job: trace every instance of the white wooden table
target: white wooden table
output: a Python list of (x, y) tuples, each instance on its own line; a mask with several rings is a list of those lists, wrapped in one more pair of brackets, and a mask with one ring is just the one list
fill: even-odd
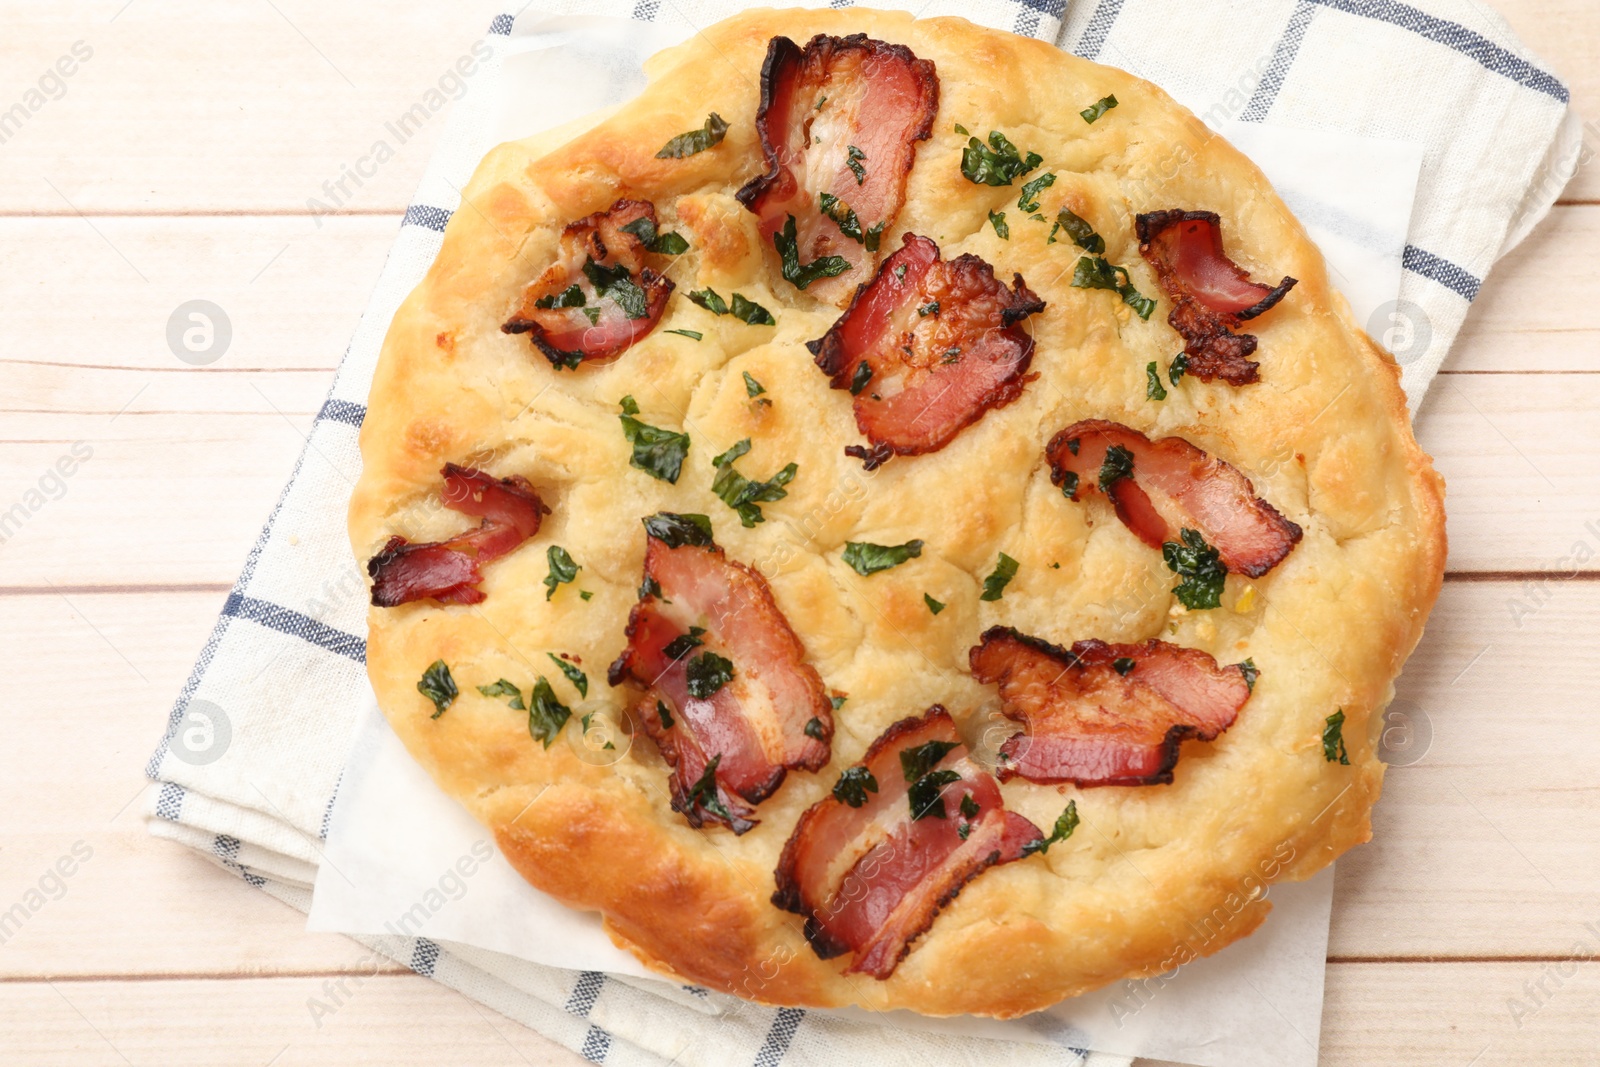
[[(147, 838), (137, 813), (143, 766), (178, 689), (293, 462), (444, 120), (437, 116), (351, 197), (342, 216), (315, 224), (306, 207), (484, 31), (490, 6), (399, 0), (379, 6), (288, 0), (2, 0), (0, 13), (0, 110), (22, 100), (47, 70), (70, 68), (0, 147), (0, 510), (22, 501), (28, 516), (0, 547), (0, 722), (0, 911), (42, 887), (45, 903), (0, 945), (0, 1064), (577, 1064), (576, 1056), (439, 985), (395, 967), (365, 980), (344, 1010), (316, 1026), (305, 1001), (353, 969), (365, 950), (340, 936), (306, 934), (301, 916), (185, 851)], [(1600, 1064), (1600, 963), (1569, 963), (1600, 952), (1600, 461), (1600, 167), (1589, 166), (1531, 240), (1493, 273), (1418, 421), (1419, 435), (1449, 481), (1451, 568), (1428, 634), (1400, 683), (1400, 697), (1432, 724), (1432, 745), (1419, 763), (1391, 770), (1371, 843), (1339, 864), (1321, 1052), (1324, 1064)], [(1499, 0), (1519, 32), (1571, 86), (1579, 112), (1600, 117), (1600, 10), (1592, 0)], [(180, 364), (164, 340), (169, 313), (195, 297), (221, 304), (233, 324), (232, 348), (211, 367)], [(58, 882), (46, 874), (75, 849), (90, 856)], [(76, 446), (82, 458), (68, 478), (50, 474)]]

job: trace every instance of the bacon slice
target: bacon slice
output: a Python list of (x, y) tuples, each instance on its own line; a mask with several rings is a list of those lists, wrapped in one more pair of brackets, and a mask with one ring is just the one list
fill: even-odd
[[(775, 792), (790, 769), (818, 770), (830, 760), (833, 724), (830, 704), (820, 674), (805, 661), (805, 651), (759, 573), (741, 563), (727, 560), (708, 532), (682, 517), (665, 514), (646, 519), (645, 583), (626, 630), (629, 645), (610, 668), (608, 678), (613, 687), (631, 679), (650, 690), (637, 710), (644, 727), (674, 770), (671, 779), (673, 805), (695, 827), (718, 821), (740, 835), (754, 826), (753, 806)], [(709, 651), (732, 662), (733, 678), (705, 699), (690, 694), (691, 662)], [(713, 759), (712, 781), (696, 791)]]
[[(991, 866), (1023, 858), (1026, 845), (1044, 839), (1041, 830), (1023, 816), (1005, 810), (997, 781), (970, 759), (944, 707), (934, 704), (922, 717), (909, 717), (894, 724), (868, 748), (862, 762), (878, 783), (878, 792), (864, 792), (865, 803), (853, 808), (834, 796), (825, 797), (802, 815), (783, 850), (776, 872), (775, 906), (806, 917), (805, 935), (819, 958), (828, 959), (853, 950), (855, 959), (845, 973), (863, 973), (882, 980), (890, 976), (916, 940), (965, 884)], [(900, 754), (933, 741), (950, 747), (931, 767), (957, 775), (939, 790), (937, 807), (924, 807), (924, 817), (912, 818), (911, 789)], [(963, 797), (978, 805), (970, 818), (962, 810)]]
[(993, 627), (968, 654), (975, 679), (999, 687), (1002, 713), (1027, 727), (1001, 745), (999, 779), (1018, 777), (1041, 783), (1071, 782), (1079, 786), (1170, 784), (1183, 739), (1213, 740), (1231, 725), (1252, 691), (1242, 665), (1220, 667), (1208, 653), (1152, 639), (1142, 644), (1108, 644), (1098, 640), (1078, 641), (1069, 651), (1006, 627)]
[(926, 237), (907, 234), (901, 249), (885, 261), (871, 285), (860, 288), (846, 311), (824, 337), (807, 345), (834, 388), (855, 392), (854, 410), (858, 427), (873, 443), (870, 451), (854, 445), (846, 453), (864, 459), (867, 470), (874, 470), (893, 456), (936, 452), (987, 411), (1018, 398), (1027, 382), (1035, 341), (1018, 323), (1046, 306), (1017, 274), (1010, 289), (996, 279), (992, 267), (972, 253), (942, 262), (938, 245)]
[(1165, 542), (1177, 540), (1178, 529), (1186, 526), (1200, 532), (1230, 572), (1259, 578), (1283, 560), (1301, 539), (1302, 529), (1254, 494), (1252, 482), (1234, 466), (1213, 457), (1181, 438), (1169, 437), (1154, 441), (1125, 425), (1104, 420), (1084, 420), (1057, 432), (1045, 450), (1057, 486), (1075, 485), (1069, 498), (1080, 501), (1088, 488), (1100, 489), (1100, 478), (1108, 450), (1116, 445), (1132, 455), (1132, 476), (1118, 479), (1103, 489), (1123, 523), (1148, 546), (1159, 550)]
[[(838, 303), (877, 261), (875, 236), (891, 228), (904, 202), (907, 177), (915, 160), (915, 142), (929, 139), (939, 100), (939, 83), (933, 62), (918, 59), (908, 48), (857, 35), (841, 38), (818, 34), (802, 49), (786, 36), (772, 38), (762, 72), (757, 126), (768, 170), (739, 189), (737, 199), (760, 218), (760, 232), (769, 245), (792, 215), (796, 220), (797, 247), (802, 265), (837, 254), (853, 266), (839, 279), (816, 282), (812, 291), (822, 299)], [(831, 217), (822, 210), (822, 194), (833, 198)]]
[(397, 534), (368, 562), (368, 572), (373, 581), (371, 604), (388, 608), (429, 597), (442, 603), (475, 604), (486, 598), (475, 586), (481, 579), (480, 566), (508, 554), (538, 532), (542, 516), (549, 512), (528, 480), (516, 475), (498, 480), (479, 470), (448, 464), (442, 469), (444, 483), (440, 500), (451, 509), (483, 520), (479, 527), (443, 542), (411, 543)]
[(525, 290), (521, 306), (501, 328), (506, 333), (529, 333), (532, 341), (556, 369), (574, 369), (584, 362), (607, 363), (655, 329), (675, 284), (644, 265), (648, 249), (638, 233), (623, 229), (634, 225), (653, 235), (657, 222), (653, 203), (622, 199), (607, 209), (566, 225), (560, 240), (557, 260)]
[(1135, 217), (1141, 253), (1154, 268), (1164, 292), (1175, 302), (1168, 321), (1186, 340), (1187, 372), (1207, 382), (1219, 378), (1237, 386), (1259, 381), (1258, 364), (1247, 359), (1258, 347), (1254, 335), (1234, 333), (1242, 322), (1257, 317), (1279, 303), (1298, 280), (1286, 276), (1275, 288), (1251, 281), (1248, 273), (1232, 262), (1223, 251), (1220, 217), (1210, 211), (1164, 210)]

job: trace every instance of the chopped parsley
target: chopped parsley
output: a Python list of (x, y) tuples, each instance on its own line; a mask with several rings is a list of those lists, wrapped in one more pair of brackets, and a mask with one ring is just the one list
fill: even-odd
[(1114, 659), (1112, 665), (1115, 671), (1121, 676), (1125, 676), (1134, 670), (1137, 665), (1136, 661), (1130, 657), (1119, 657)]
[(441, 659), (436, 659), (425, 671), (417, 684), (417, 690), (434, 704), (436, 711), (429, 717), (436, 720), (451, 706), (458, 694), (457, 686), (446, 663)]
[(925, 305), (921, 306), (917, 309), (919, 317), (925, 317), (931, 314), (937, 316), (941, 309), (940, 301), (934, 300)]
[(1171, 384), (1175, 387), (1184, 375), (1188, 362), (1188, 356), (1187, 352), (1182, 352), (1173, 358), (1169, 367), (1168, 376)]
[(1104, 289), (1119, 293), (1124, 303), (1131, 307), (1142, 319), (1148, 320), (1157, 305), (1153, 299), (1143, 296), (1132, 283), (1130, 274), (1124, 267), (1113, 265), (1102, 257), (1083, 256), (1078, 260), (1071, 283), (1074, 287)]
[[(686, 545), (708, 547), (713, 544), (712, 527), (708, 517), (701, 514), (682, 514), (667, 512), (660, 512), (642, 520), (649, 536), (661, 541), (670, 548), (677, 548)], [(646, 580), (653, 594), (659, 596), (661, 591), (659, 585), (647, 576)]]
[(663, 148), (656, 153), (656, 158), (668, 159), (688, 157), (710, 149), (722, 141), (729, 127), (726, 121), (713, 111), (708, 117), (703, 128), (676, 135)]
[(1237, 665), (1247, 685), (1248, 691), (1252, 692), (1260, 672), (1254, 663), (1253, 658), (1249, 658)]
[(907, 264), (902, 263), (897, 265), (894, 272), (897, 282), (903, 283), (905, 275), (907, 271)]
[(748, 396), (754, 398), (766, 392), (765, 388), (760, 382), (747, 372), (742, 372), (743, 377)]
[(971, 182), (995, 187), (1011, 185), (1015, 179), (1035, 169), (1043, 160), (1039, 154), (1030, 151), (1024, 158), (1016, 147), (999, 131), (991, 131), (987, 146), (975, 136), (970, 138), (962, 156), (961, 173)]
[(695, 648), (703, 645), (701, 638), (705, 632), (704, 628), (696, 626), (691, 626), (688, 633), (678, 635), (664, 647), (663, 654), (672, 660), (680, 659), (687, 655)]
[(625, 397), (621, 404), (624, 413), (619, 416), (625, 437), (632, 447), (630, 465), (660, 480), (675, 484), (690, 446), (689, 435), (659, 428), (642, 422), (636, 418), (638, 407), (631, 397)]
[(719, 316), (730, 315), (750, 325), (775, 325), (776, 321), (770, 311), (761, 305), (749, 300), (740, 293), (733, 293), (731, 306), (717, 293), (709, 287), (705, 289), (688, 293), (688, 298), (697, 305)]
[(948, 769), (932, 771), (917, 779), (908, 789), (908, 800), (914, 822), (929, 817), (943, 819), (947, 816), (941, 791), (948, 785), (961, 780), (959, 772)]
[(832, 708), (836, 711), (839, 710), (848, 699), (848, 695), (833, 695), (829, 697)]
[(889, 546), (859, 542), (848, 542), (842, 555), (843, 561), (862, 576), (867, 576), (896, 566), (920, 556), (924, 542), (917, 539), (895, 546)]
[(688, 662), (686, 669), (687, 687), (689, 694), (697, 699), (705, 700), (710, 698), (733, 678), (733, 664), (727, 659), (711, 651), (704, 651)]
[(964, 793), (959, 808), (960, 812), (964, 818), (970, 820), (976, 817), (979, 813), (980, 807), (976, 801), (970, 793)]
[(1070, 453), (1075, 456), (1079, 455), (1080, 445), (1080, 438), (1072, 438), (1067, 441), (1067, 447)]
[(729, 314), (729, 309), (723, 298), (712, 289), (708, 287), (699, 291), (692, 291), (687, 294), (690, 301), (718, 316)]
[(1098, 477), (1098, 486), (1102, 492), (1107, 492), (1114, 483), (1133, 476), (1134, 455), (1125, 447), (1118, 445), (1112, 445), (1106, 451)]
[(1167, 391), (1163, 386), (1157, 371), (1157, 361), (1150, 361), (1146, 367), (1147, 379), (1147, 399), (1158, 401), (1164, 401), (1167, 397)]
[(1024, 185), (1017, 203), (1018, 208), (1025, 213), (1033, 213), (1038, 211), (1040, 207), (1038, 195), (1042, 190), (1053, 185), (1056, 180), (1056, 175), (1052, 173), (1045, 173)]
[(834, 221), (844, 235), (863, 245), (868, 252), (877, 252), (880, 246), (881, 236), (887, 220), (881, 221), (870, 229), (864, 232), (856, 212), (840, 199), (832, 194), (824, 192), (819, 195), (820, 210), (825, 216)]
[(547, 550), (548, 572), (543, 582), (547, 589), (546, 600), (550, 600), (560, 585), (574, 581), (581, 566), (576, 564), (568, 552), (561, 545), (551, 545)]
[(483, 696), (490, 698), (503, 697), (508, 698), (508, 705), (515, 710), (526, 710), (520, 688), (503, 678), (490, 685), (480, 685), (476, 687)]
[(962, 136), (969, 136), (969, 131), (961, 124), (958, 123), (954, 125), (954, 132)]
[(804, 732), (807, 736), (817, 740), (824, 740), (824, 732), (820, 718), (816, 717), (812, 717), (806, 724), (804, 728)]
[(1064, 230), (1077, 246), (1094, 255), (1099, 255), (1105, 251), (1105, 244), (1103, 239), (1086, 220), (1079, 216), (1068, 208), (1062, 207), (1058, 213), (1056, 224), (1051, 233), (1052, 242), (1057, 229)]
[(929, 773), (948, 753), (959, 746), (959, 742), (952, 742), (932, 740), (919, 745), (905, 748), (899, 754), (904, 778), (907, 783), (912, 783)]
[(984, 579), (984, 585), (980, 600), (991, 602), (1001, 600), (1007, 586), (1017, 573), (1019, 568), (1018, 561), (1001, 552), (995, 570)]
[(575, 283), (563, 292), (558, 294), (550, 294), (535, 300), (535, 307), (542, 309), (584, 308), (587, 303), (582, 287)]
[(585, 276), (593, 286), (599, 297), (612, 300), (621, 308), (628, 319), (635, 320), (647, 318), (649, 314), (647, 297), (644, 291), (633, 279), (626, 266), (620, 264), (609, 268), (595, 262), (592, 258), (588, 258), (582, 269)]
[(549, 682), (541, 675), (532, 690), (528, 707), (530, 735), (535, 739), (543, 742), (545, 749), (549, 748), (571, 715), (570, 708), (558, 701)]
[(873, 368), (864, 358), (858, 364), (852, 378), (849, 390), (852, 396), (859, 395), (873, 377)]
[(1086, 123), (1093, 124), (1108, 111), (1118, 106), (1118, 101), (1114, 95), (1108, 95), (1086, 109), (1079, 112)]
[(1326, 719), (1322, 735), (1322, 743), (1325, 760), (1329, 762), (1336, 762), (1342, 765), (1349, 765), (1348, 755), (1342, 735), (1342, 727), (1345, 721), (1345, 715), (1341, 708)]
[(660, 233), (654, 219), (647, 215), (619, 228), (624, 232), (630, 233), (639, 238), (649, 252), (667, 255), (680, 255), (689, 250), (689, 242), (679, 233)]
[(1163, 557), (1167, 565), (1182, 580), (1172, 591), (1187, 609), (1210, 609), (1219, 607), (1227, 573), (1226, 567), (1220, 562), (1218, 551), (1207, 544), (1200, 533), (1188, 528), (1183, 528), (1180, 535), (1183, 543), (1168, 542), (1163, 545)]
[(958, 346), (953, 346), (945, 351), (940, 360), (941, 364), (952, 364), (958, 362), (961, 354), (961, 348)]
[(858, 765), (844, 769), (832, 790), (832, 795), (839, 801), (853, 808), (862, 807), (868, 800), (866, 793), (880, 791), (876, 777), (864, 766)]
[(592, 599), (594, 595), (593, 591), (585, 590), (580, 590), (579, 594), (581, 599), (586, 602)]
[(1079, 484), (1079, 474), (1074, 471), (1064, 471), (1061, 477), (1061, 489), (1064, 496), (1076, 501)]
[(713, 492), (739, 514), (743, 527), (750, 528), (765, 520), (759, 504), (780, 500), (787, 496), (785, 486), (791, 482), (797, 473), (797, 463), (790, 462), (766, 481), (754, 481), (734, 469), (734, 462), (750, 451), (752, 441), (747, 437), (713, 459), (713, 465), (718, 471), (712, 486)]
[(945, 608), (945, 604), (935, 599), (929, 594), (924, 592), (924, 600), (931, 614), (936, 616)]
[(860, 161), (867, 158), (864, 152), (854, 145), (848, 145), (847, 150), (847, 166), (855, 176), (858, 185), (864, 184), (866, 177), (866, 172)]
[(997, 235), (1002, 239), (1008, 240), (1010, 235), (1009, 227), (1005, 220), (1005, 212), (996, 213), (991, 210), (988, 214), (988, 220), (993, 227)]
[(788, 215), (782, 231), (773, 233), (774, 245), (780, 256), (782, 276), (802, 291), (818, 279), (834, 277), (851, 269), (850, 261), (841, 256), (824, 256), (806, 265), (801, 264), (794, 216)]
[(686, 329), (672, 329), (664, 331), (665, 333), (683, 336), (693, 340), (697, 342), (703, 340), (703, 333), (697, 331)]
[(552, 653), (547, 653), (547, 655), (579, 693), (581, 697), (586, 697), (588, 692), (588, 681), (586, 673), (575, 664), (559, 657)]
[(665, 730), (673, 729), (674, 721), (670, 711), (663, 701), (658, 699), (656, 703), (656, 709), (661, 726)]
[(732, 817), (720, 799), (715, 778), (715, 773), (721, 758), (720, 752), (708, 762), (702, 775), (690, 789), (688, 798), (692, 807), (696, 806), (731, 823)]
[(1057, 819), (1049, 836), (1024, 845), (1022, 851), (1024, 856), (1047, 852), (1052, 845), (1069, 839), (1080, 822), (1076, 807), (1076, 801), (1072, 800)]

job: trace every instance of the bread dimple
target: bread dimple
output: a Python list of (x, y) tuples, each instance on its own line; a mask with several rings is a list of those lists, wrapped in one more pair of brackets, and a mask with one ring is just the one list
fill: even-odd
[[(364, 468), (350, 508), (352, 546), (362, 563), (414, 512), (419, 535), (448, 536), (453, 513), (427, 510), (444, 462), (481, 456), (493, 474), (527, 476), (553, 510), (533, 540), (484, 569), (484, 604), (373, 609), (367, 655), (374, 689), (398, 736), (444, 789), (493, 829), (506, 856), (530, 881), (575, 907), (602, 910), (613, 936), (657, 969), (766, 1002), (1015, 1016), (1124, 976), (1151, 974), (1245, 936), (1266, 914), (1257, 886), (1310, 875), (1366, 836), (1382, 776), (1371, 727), (1438, 591), (1444, 550), (1441, 484), (1411, 436), (1394, 364), (1356, 326), (1309, 240), (1254, 166), (1151, 85), (1036, 42), (950, 20), (853, 10), (746, 12), (651, 60), (647, 92), (592, 124), (495, 148), (467, 187), (433, 269), (396, 314), (383, 349), (361, 438)], [(970, 679), (966, 651), (994, 623), (1057, 641), (1166, 638), (1230, 663), (1253, 657), (1262, 675), (1236, 723), (1213, 744), (1186, 744), (1172, 785), (1081, 790), (1008, 781), (1006, 803), (1046, 827), (1072, 798), (1084, 825), (1047, 855), (993, 869), (967, 886), (886, 982), (845, 978), (806, 946), (795, 917), (770, 905), (773, 866), (794, 822), (890, 722), (943, 702), (978, 746), (993, 727), (994, 693)], [(937, 66), (943, 95), (932, 139), (919, 146), (905, 206), (883, 247), (914, 231), (937, 240), (946, 259), (972, 251), (1008, 282), (1018, 272), (1049, 306), (1029, 320), (1037, 379), (932, 455), (897, 458), (871, 474), (842, 450), (860, 442), (847, 392), (830, 389), (805, 348), (838, 313), (785, 283), (732, 192), (761, 169), (754, 133), (758, 70), (771, 35), (805, 41), (818, 32), (900, 41)], [(690, 828), (668, 805), (665, 766), (642, 734), (600, 755), (584, 749), (576, 716), (548, 750), (529, 737), (525, 715), (475, 690), (504, 676), (525, 688), (544, 675), (564, 702), (625, 723), (637, 694), (605, 685), (641, 575), (644, 516), (661, 509), (709, 514), (727, 555), (759, 569), (840, 706), (831, 764), (816, 774), (792, 772), (746, 836)], [(1260, 339), (1261, 384), (1240, 388), (1186, 379), (1161, 403), (1146, 399), (1146, 364), (1165, 368), (1182, 344), (1160, 309), (1145, 322), (1113, 294), (1069, 285), (1080, 249), (1016, 207), (1021, 187), (977, 187), (961, 176), (959, 123), (981, 137), (998, 128), (1058, 177), (1039, 197), (1047, 220), (1064, 205), (1092, 223), (1143, 294), (1161, 295), (1132, 234), (1134, 213), (1177, 206), (1220, 213), (1229, 254), (1259, 277), (1299, 277), (1290, 298), (1249, 327)], [(1177, 434), (1238, 467), (1306, 536), (1284, 563), (1261, 580), (1230, 579), (1219, 610), (1173, 614), (1172, 573), (1095, 498), (1073, 504), (1050, 484), (1042, 447), (1056, 429), (1083, 418), (1113, 418), (1153, 437)], [(622, 196), (647, 199), (694, 247), (667, 272), (678, 286), (657, 329), (610, 365), (558, 372), (499, 323), (550, 258), (563, 225)], [(793, 460), (800, 468), (786, 499), (762, 505), (765, 521), (747, 529), (711, 490), (712, 457), (746, 436), (753, 444), (738, 469), (762, 479)], [(628, 394), (647, 423), (690, 433), (691, 448), (676, 486), (632, 468), (617, 417)], [(898, 542), (923, 540), (921, 557), (863, 579), (839, 558), (846, 541)], [(731, 124), (720, 147), (680, 161), (655, 159), (656, 149), (715, 110)], [(707, 286), (769, 307), (777, 326), (750, 326), (694, 305), (686, 293)], [(451, 664), (462, 694), (440, 719), (415, 687), (423, 668), (440, 657)], [(1319, 732), (1336, 707), (1345, 711), (1349, 767), (1324, 761)], [(547, 548), (560, 544), (583, 569), (546, 601)], [(1000, 601), (981, 602), (982, 583), (1003, 551), (1021, 565)], [(589, 677), (583, 701), (545, 654), (572, 655)], [(1113, 92), (1119, 105), (1091, 126), (1077, 112)], [(1007, 211), (1009, 241), (988, 223), (989, 212)], [(748, 396), (746, 372), (766, 390)]]

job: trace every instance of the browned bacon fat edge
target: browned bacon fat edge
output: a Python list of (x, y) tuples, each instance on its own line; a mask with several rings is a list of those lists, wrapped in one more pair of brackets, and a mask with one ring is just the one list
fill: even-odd
[(856, 955), (846, 972), (886, 979), (964, 885), (991, 866), (1019, 859), (1044, 836), (1027, 818), (1005, 810), (996, 780), (971, 760), (945, 708), (935, 705), (920, 717), (909, 717), (894, 724), (868, 748), (861, 765), (848, 770), (833, 793), (804, 812), (782, 853), (776, 873), (774, 905), (806, 917), (805, 936), (820, 959), (829, 959), (851, 951)]
[(1156, 271), (1160, 285), (1174, 304), (1168, 321), (1186, 341), (1186, 372), (1206, 381), (1220, 379), (1237, 386), (1259, 381), (1258, 364), (1247, 359), (1257, 348), (1256, 336), (1234, 333), (1245, 320), (1253, 319), (1276, 305), (1297, 282), (1287, 276), (1274, 288), (1255, 282), (1223, 252), (1220, 217), (1213, 212), (1168, 210), (1138, 215), (1136, 221), (1141, 253)]
[[(802, 49), (787, 37), (772, 38), (763, 68), (757, 124), (768, 170), (741, 188), (736, 197), (760, 218), (760, 230), (766, 243), (783, 242), (788, 219), (794, 218), (794, 252), (798, 271), (835, 255), (850, 267), (838, 281), (829, 281), (842, 270), (822, 274), (813, 292), (822, 299), (838, 302), (872, 270), (882, 233), (891, 227), (904, 202), (907, 177), (915, 160), (915, 142), (929, 138), (939, 99), (939, 83), (933, 63), (919, 59), (907, 48), (857, 35), (841, 38), (818, 34)], [(802, 289), (812, 284), (810, 277), (791, 277), (787, 267), (784, 275)]]
[(1181, 438), (1169, 437), (1154, 441), (1127, 426), (1103, 420), (1085, 420), (1061, 430), (1045, 450), (1052, 467), (1052, 480), (1074, 500), (1081, 500), (1085, 491), (1096, 487), (1110, 498), (1121, 521), (1146, 544), (1158, 550), (1184, 527), (1196, 529), (1213, 548), (1229, 571), (1254, 578), (1262, 576), (1284, 559), (1303, 536), (1301, 528), (1255, 494), (1250, 480), (1234, 466), (1213, 457)]
[(774, 793), (792, 767), (814, 771), (829, 762), (833, 727), (830, 704), (819, 674), (804, 660), (805, 652), (759, 572), (727, 558), (713, 540), (706, 516), (660, 513), (644, 520), (647, 534), (643, 587), (627, 626), (628, 646), (609, 670), (613, 687), (631, 679), (650, 690), (637, 710), (643, 725), (671, 766), (673, 805), (695, 827), (715, 821), (741, 834), (754, 826), (753, 806)]
[(852, 445), (846, 453), (863, 459), (869, 471), (896, 455), (923, 454), (939, 450), (988, 410), (1016, 400), (1027, 382), (1035, 342), (1019, 323), (1046, 306), (1017, 274), (1011, 289), (996, 279), (992, 267), (972, 253), (942, 262), (938, 245), (925, 237), (907, 234), (901, 249), (885, 261), (872, 283), (859, 289), (850, 306), (824, 337), (807, 345), (834, 388), (852, 391), (857, 426), (872, 444), (870, 449)]
[(410, 543), (403, 537), (394, 535), (368, 563), (369, 576), (373, 579), (371, 604), (387, 608), (429, 597), (442, 603), (475, 604), (486, 598), (476, 585), (481, 579), (481, 566), (509, 553), (538, 532), (543, 514), (549, 513), (530, 483), (519, 475), (500, 480), (475, 469), (448, 464), (443, 469), (442, 503), (453, 510), (482, 519), (480, 527), (443, 542)]
[(566, 225), (560, 240), (557, 260), (526, 289), (522, 304), (502, 328), (507, 333), (528, 333), (533, 343), (556, 369), (574, 369), (584, 362), (606, 363), (655, 329), (675, 284), (644, 264), (649, 251), (645, 240), (655, 238), (657, 221), (654, 206), (649, 201), (617, 200), (611, 208)]
[(1252, 691), (1241, 664), (1221, 667), (1205, 652), (1154, 640), (1139, 644), (1109, 644), (1096, 640), (1078, 641), (1069, 651), (1004, 626), (987, 630), (968, 657), (976, 680), (998, 686), (1003, 714), (1026, 724), (1026, 730), (1007, 739), (1000, 751), (999, 778), (1020, 777), (1040, 783), (1071, 782), (1079, 786), (1170, 784), (1184, 738), (1212, 741), (1231, 725)]

